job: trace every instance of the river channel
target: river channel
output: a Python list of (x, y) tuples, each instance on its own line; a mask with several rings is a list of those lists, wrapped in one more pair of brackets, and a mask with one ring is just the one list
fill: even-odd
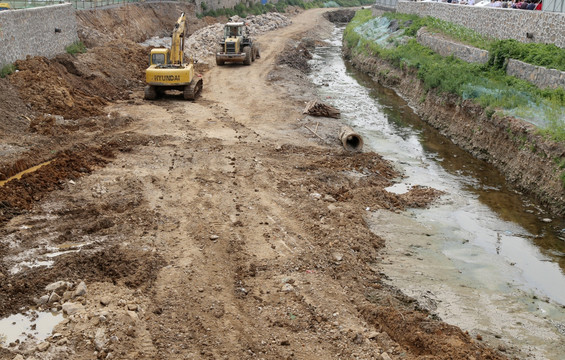
[(344, 62), (341, 56), (341, 42), (343, 28), (337, 27), (327, 46), (315, 48), (310, 79), (317, 87), (318, 97), (341, 110), (342, 121), (352, 127), (364, 137), (366, 151), (375, 151), (393, 163), (405, 176), (387, 190), (399, 193), (407, 191), (414, 185), (428, 186), (444, 191), (444, 195), (429, 209), (412, 209), (400, 214), (383, 211), (367, 211), (367, 217), (372, 231), (386, 240), (384, 270), (390, 283), (416, 299), (447, 322), (458, 326), (493, 346), (524, 359), (565, 359), (565, 224), (562, 219), (552, 218), (532, 200), (507, 186), (504, 177), (492, 166), (469, 155), (420, 119), (408, 103), (392, 91), (379, 85)]

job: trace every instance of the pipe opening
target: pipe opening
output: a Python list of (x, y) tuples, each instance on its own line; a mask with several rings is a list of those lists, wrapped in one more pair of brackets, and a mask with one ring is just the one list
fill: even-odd
[(359, 137), (355, 135), (349, 135), (346, 140), (346, 146), (352, 150), (356, 150), (359, 146), (361, 143), (361, 141)]
[(362, 151), (363, 145), (363, 140), (361, 136), (355, 132), (351, 128), (347, 126), (342, 126), (339, 137), (341, 141), (344, 148), (348, 151), (358, 152)]

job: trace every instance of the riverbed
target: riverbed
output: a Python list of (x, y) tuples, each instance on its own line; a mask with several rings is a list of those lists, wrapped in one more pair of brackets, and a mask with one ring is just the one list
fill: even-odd
[(387, 241), (384, 269), (390, 283), (416, 299), (424, 306), (447, 322), (458, 326), (501, 350), (516, 353), (522, 358), (545, 359), (562, 359), (565, 336), (565, 247), (562, 220), (551, 218), (545, 210), (507, 185), (503, 176), (494, 167), (469, 155), (420, 119), (410, 105), (389, 89), (383, 88), (345, 63), (341, 56), (342, 28), (336, 28), (327, 46), (317, 48), (311, 63), (313, 70), (310, 78), (318, 87), (318, 96), (341, 110), (342, 120), (363, 135), (367, 151), (375, 151), (394, 163), (405, 176), (388, 190), (399, 193), (408, 191), (413, 184), (433, 187), (446, 193), (429, 209), (415, 209), (400, 213), (367, 210), (367, 218), (373, 231)]

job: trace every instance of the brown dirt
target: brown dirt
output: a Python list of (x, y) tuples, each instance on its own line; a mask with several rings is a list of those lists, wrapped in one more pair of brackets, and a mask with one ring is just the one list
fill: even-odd
[[(290, 40), (318, 36), (329, 28), (322, 18), (323, 8), (296, 15), (293, 25), (261, 36), (262, 57), (251, 66), (214, 67), (204, 74), (203, 95), (193, 103), (170, 96), (155, 102), (143, 101), (141, 85), (143, 51), (132, 44), (118, 51), (123, 39), (75, 57), (35, 58), (18, 63), (22, 70), (9, 79), (18, 90), (23, 103), (30, 103), (32, 121), (22, 130), (19, 115), (10, 117), (21, 138), (19, 151), (2, 160), (6, 174), (24, 166), (54, 160), (42, 168), (0, 188), (2, 226), (0, 230), (0, 317), (34, 305), (33, 299), (46, 294), (45, 285), (58, 280), (69, 281), (72, 291), (81, 280), (87, 284), (87, 294), (76, 297), (69, 291), (57, 290), (62, 299), (48, 306), (59, 308), (68, 300), (84, 307), (57, 326), (48, 350), (38, 353), (34, 339), (1, 350), (0, 358), (13, 359), (16, 353), (48, 359), (205, 359), (210, 358), (321, 359), (353, 358), (368, 359), (504, 359), (503, 355), (476, 342), (458, 328), (441, 323), (414, 301), (383, 283), (381, 267), (383, 240), (369, 231), (364, 216), (366, 207), (395, 211), (426, 206), (440, 195), (439, 191), (415, 186), (408, 194), (398, 195), (384, 191), (400, 174), (376, 153), (347, 154), (337, 141), (337, 120), (320, 121), (319, 140), (301, 126), (310, 121), (300, 113), (312, 93), (302, 72), (275, 65), (277, 55)], [(22, 267), (24, 260), (44, 260), (55, 251), (71, 251), (55, 257), (52, 267)], [(64, 115), (64, 119), (49, 117), (45, 113)]]
[(21, 99), (32, 107), (35, 112), (59, 115), (69, 119), (76, 119), (104, 114), (104, 106), (109, 100), (128, 99), (131, 89), (138, 87), (143, 79), (143, 70), (145, 69), (148, 50), (130, 41), (111, 41), (100, 47), (74, 57), (68, 54), (58, 56), (53, 59), (47, 59), (43, 57), (36, 57), (25, 60), (19, 60), (14, 63), (19, 71), (10, 77), (10, 82), (18, 89)]
[(87, 47), (92, 48), (117, 39), (127, 39), (134, 42), (142, 42), (153, 36), (170, 36), (173, 27), (182, 11), (189, 15), (188, 28), (188, 33), (192, 34), (197, 30), (214, 22), (210, 16), (202, 19), (195, 18), (194, 4), (179, 2), (154, 2), (152, 3), (135, 3), (120, 7), (116, 7), (100, 10), (84, 10), (76, 12), (78, 24), (78, 34), (80, 39)]

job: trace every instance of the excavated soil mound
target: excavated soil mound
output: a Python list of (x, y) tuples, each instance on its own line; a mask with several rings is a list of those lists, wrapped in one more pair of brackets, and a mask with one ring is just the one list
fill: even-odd
[(23, 132), (27, 127), (29, 122), (25, 117), (31, 115), (31, 111), (21, 99), (19, 96), (18, 90), (11, 85), (8, 79), (4, 78), (0, 78), (0, 120), (0, 133), (2, 137), (13, 134)]
[(130, 93), (126, 90), (141, 86), (147, 59), (147, 49), (128, 41), (114, 41), (75, 57), (67, 54), (58, 56), (53, 59), (48, 59), (44, 57), (37, 57), (16, 61), (16, 65), (19, 71), (10, 77), (11, 84), (19, 91), (21, 99), (38, 113), (47, 113), (62, 116), (67, 119), (75, 119), (102, 114), (104, 105), (110, 100), (127, 99)]
[(355, 10), (352, 10), (347, 9), (343, 10), (338, 10), (330, 12), (325, 13), (324, 16), (326, 19), (333, 23), (347, 23), (351, 21), (355, 15)]
[(304, 73), (308, 73), (311, 69), (310, 64), (307, 62), (312, 59), (312, 56), (304, 42), (302, 42), (297, 45), (293, 47), (294, 46), (287, 45), (284, 50), (277, 58), (277, 65), (287, 65), (291, 67), (299, 70)]

